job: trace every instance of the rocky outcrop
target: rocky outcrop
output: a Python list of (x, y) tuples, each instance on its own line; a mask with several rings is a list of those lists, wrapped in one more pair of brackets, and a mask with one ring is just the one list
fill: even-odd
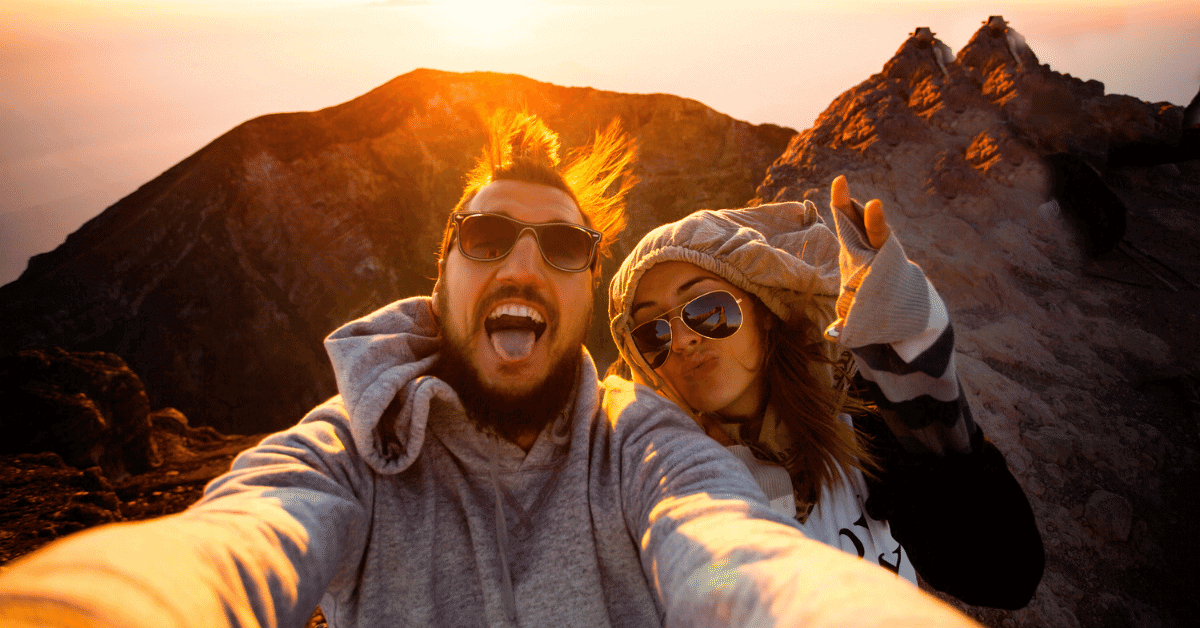
[(74, 354), (59, 349), (47, 352), (28, 350), (0, 359), (0, 431), (4, 436), (0, 446), (0, 566), (54, 539), (99, 524), (150, 518), (183, 510), (198, 499), (205, 483), (228, 470), (234, 455), (258, 442), (263, 435), (233, 437), (222, 435), (210, 427), (191, 427), (183, 414), (170, 407), (151, 412), (139, 379), (118, 356), (99, 352)]
[(149, 403), (141, 381), (119, 356), (103, 352), (73, 353), (55, 349), (47, 351), (27, 350), (0, 358), (0, 432), (5, 436), (0, 442), (0, 453), (27, 453), (56, 452), (69, 464), (81, 469), (99, 466), (109, 478), (122, 479), (132, 473), (140, 473), (161, 464), (161, 458), (150, 434)]
[[(954, 57), (929, 29), (918, 29), (877, 74), (837, 98), (811, 128), (797, 135), (758, 189), (757, 202), (811, 198), (826, 208), (830, 180), (844, 173), (857, 199), (882, 198), (890, 225), (945, 298), (957, 327), (959, 369), (978, 421), (1001, 450), (1031, 500), (1047, 549), (1047, 572), (1032, 604), (1018, 612), (968, 609), (989, 626), (1188, 626), (1200, 610), (1194, 601), (1196, 541), (1179, 528), (1197, 512), (1197, 442), (1194, 383), (1200, 371), (1196, 308), (1200, 275), (1200, 161), (1138, 166), (1110, 157), (1126, 146), (1180, 146), (1183, 108), (1104, 93), (1103, 84), (1069, 77), (1040, 64), (1029, 44), (1000, 18), (991, 18)], [(965, 549), (987, 564), (986, 538)], [(1057, 186), (1051, 155), (1065, 164)]]
[[(54, 251), (34, 257), (20, 279), (0, 289), (0, 350), (53, 346), (76, 350), (104, 350), (122, 356), (144, 379), (152, 405), (177, 407), (193, 420), (231, 434), (269, 431), (295, 423), (306, 411), (336, 391), (321, 341), (334, 327), (396, 299), (430, 292), (436, 272), (435, 257), (446, 215), (461, 193), (462, 178), (483, 143), (481, 113), (501, 107), (532, 110), (562, 134), (565, 149), (582, 145), (615, 117), (641, 144), (636, 174), (641, 181), (630, 197), (631, 223), (615, 254), (621, 256), (648, 228), (701, 207), (739, 206), (750, 199), (766, 168), (795, 132), (771, 125), (755, 126), (729, 118), (691, 100), (662, 94), (636, 95), (555, 86), (516, 76), (485, 73), (459, 74), (418, 69), (351, 101), (322, 111), (264, 116), (240, 125), (89, 221)], [(604, 320), (595, 320), (588, 344), (601, 364), (615, 356)], [(616, 264), (609, 261), (603, 286)]]

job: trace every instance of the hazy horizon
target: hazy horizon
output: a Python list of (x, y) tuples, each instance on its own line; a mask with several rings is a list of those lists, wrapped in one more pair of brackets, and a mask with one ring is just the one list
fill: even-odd
[(668, 93), (694, 99), (718, 111), (752, 123), (772, 123), (803, 131), (835, 97), (876, 73), (917, 26), (928, 26), (957, 53), (989, 15), (1003, 15), (1053, 70), (1105, 83), (1106, 92), (1185, 105), (1200, 86), (1200, 8), (1181, 0), (1055, 0), (1047, 2), (850, 1), (835, 9), (818, 2), (754, 0), (739, 5), (671, 0), (587, 2), (548, 0), (393, 0), (389, 2), (364, 0), (11, 0), (0, 9), (0, 169), (0, 285), (17, 278), (30, 254), (51, 250), (88, 219), (238, 124), (263, 114), (319, 109), (345, 102), (416, 68), (514, 73), (557, 84), (632, 93)]

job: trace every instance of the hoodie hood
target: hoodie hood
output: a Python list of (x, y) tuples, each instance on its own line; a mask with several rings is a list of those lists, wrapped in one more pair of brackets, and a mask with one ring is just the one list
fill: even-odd
[[(334, 371), (338, 389), (350, 420), (351, 431), (356, 447), (375, 471), (386, 474), (397, 473), (407, 468), (418, 456), (425, 441), (430, 405), (436, 398), (458, 404), (457, 396), (448, 384), (437, 378), (425, 376), (436, 361), (441, 340), (429, 297), (415, 297), (395, 302), (341, 327), (329, 335), (324, 343)], [(393, 429), (380, 425), (384, 412), (400, 392), (403, 405)]]
[[(571, 441), (571, 427), (593, 415), (599, 407), (599, 385), (592, 359), (583, 346), (581, 365), (570, 400), (527, 452), (493, 434), (486, 434), (467, 421), (460, 421), (463, 411), (459, 395), (444, 381), (429, 374), (438, 359), (442, 341), (430, 297), (415, 297), (397, 301), (337, 329), (325, 341), (355, 446), (371, 468), (379, 474), (395, 474), (406, 470), (420, 455), (430, 430), (434, 430), (453, 455), (469, 466), (507, 472), (556, 459), (558, 449)], [(394, 400), (401, 403), (388, 410)]]
[(623, 262), (610, 284), (609, 309), (610, 331), (621, 355), (630, 366), (636, 380), (648, 384), (683, 407), (688, 408), (650, 368), (632, 344), (629, 312), (636, 289), (643, 275), (656, 264), (669, 261), (688, 262), (724, 278), (739, 289), (752, 294), (785, 323), (793, 323), (807, 316), (822, 330), (836, 319), (835, 308), (840, 286), (838, 237), (825, 225), (811, 201), (760, 205), (750, 208), (698, 211), (679, 221), (658, 227), (646, 235)]

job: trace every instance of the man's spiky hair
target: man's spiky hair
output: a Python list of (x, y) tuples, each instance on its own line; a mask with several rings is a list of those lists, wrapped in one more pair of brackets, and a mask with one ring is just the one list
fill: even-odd
[(597, 132), (591, 145), (573, 150), (566, 164), (560, 163), (560, 137), (535, 115), (523, 112), (498, 111), (487, 120), (487, 142), (473, 169), (468, 172), (465, 189), (449, 218), (438, 258), (445, 259), (452, 234), (453, 216), (465, 210), (469, 203), (482, 188), (495, 181), (510, 180), (550, 186), (565, 192), (574, 200), (582, 215), (586, 225), (603, 233), (599, 249), (605, 257), (626, 223), (625, 196), (637, 180), (629, 171), (636, 158), (636, 146), (632, 139), (622, 131), (619, 119), (614, 119), (604, 131)]

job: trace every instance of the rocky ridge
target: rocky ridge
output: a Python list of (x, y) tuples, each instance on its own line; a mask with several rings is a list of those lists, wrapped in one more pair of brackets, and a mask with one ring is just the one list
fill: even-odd
[[(877, 74), (837, 98), (811, 128), (796, 136), (759, 186), (755, 203), (809, 198), (826, 208), (829, 180), (844, 173), (856, 198), (882, 198), (888, 222), (942, 294), (955, 320), (959, 371), (980, 424), (1003, 452), (1033, 504), (1048, 551), (1047, 573), (1032, 605), (1014, 613), (968, 609), (990, 626), (1177, 626), (1190, 624), (1198, 609), (1192, 600), (1198, 544), (1178, 528), (1197, 512), (1197, 400), (1200, 255), (1200, 154), (1182, 144), (1183, 107), (1104, 93), (1103, 84), (1073, 78), (1043, 66), (1021, 36), (1000, 18), (991, 18), (956, 56), (927, 29), (917, 29)], [(986, 538), (967, 549), (986, 561)], [(1171, 164), (1162, 154), (1192, 159)]]

